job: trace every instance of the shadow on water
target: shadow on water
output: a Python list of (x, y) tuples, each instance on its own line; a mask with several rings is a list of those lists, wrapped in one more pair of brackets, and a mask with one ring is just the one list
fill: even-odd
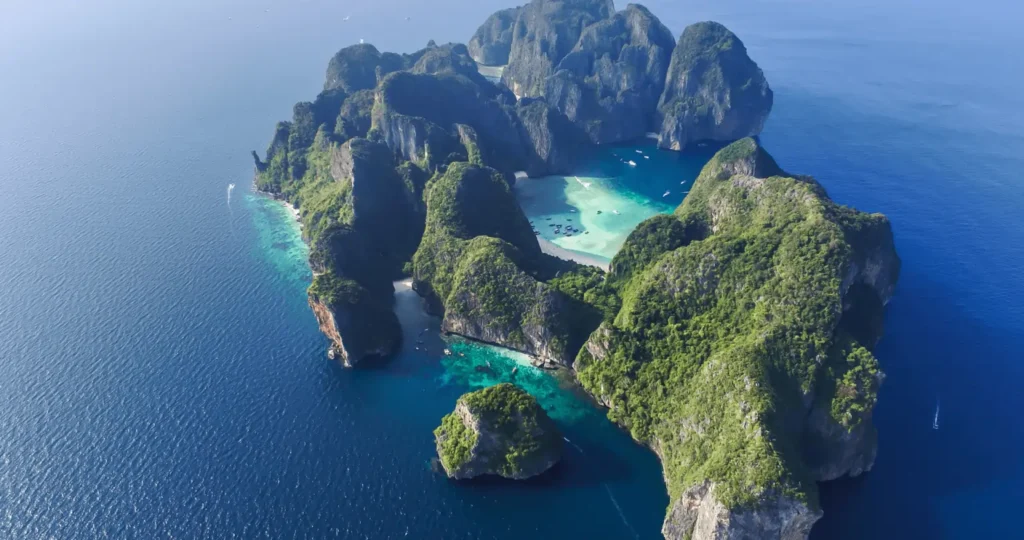
[[(984, 324), (926, 278), (907, 275), (890, 307), (886, 335), (877, 351), (886, 374), (874, 420), (879, 432), (879, 455), (873, 471), (861, 477), (822, 484), (820, 493), (825, 516), (814, 528), (813, 539), (879, 537), (934, 538), (957, 536), (946, 522), (961, 521), (961, 503), (984, 492), (1002, 504), (1022, 498), (1022, 490), (1004, 486), (1020, 485), (1024, 437), (1024, 425), (1020, 421), (1020, 411), (1024, 409), (1024, 394), (1020, 390), (1022, 367), (1010, 351), (1020, 351), (1024, 338), (1020, 333)], [(975, 516), (971, 530), (960, 532), (978, 537), (1000, 536), (1015, 526), (1016, 517), (990, 507), (984, 515)], [(931, 427), (936, 403), (941, 398), (940, 430)], [(877, 504), (883, 500), (893, 504)]]

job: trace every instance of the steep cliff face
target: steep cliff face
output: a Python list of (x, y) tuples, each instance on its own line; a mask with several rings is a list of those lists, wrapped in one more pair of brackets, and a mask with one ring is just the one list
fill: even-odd
[(517, 7), (501, 10), (491, 15), (477, 30), (467, 45), (469, 53), (476, 62), (488, 66), (502, 66), (508, 63), (511, 48), (513, 27), (520, 14), (522, 8)]
[(456, 126), (460, 124), (472, 126), (476, 133), (483, 161), (509, 175), (515, 171), (526, 169), (527, 162), (526, 146), (520, 138), (520, 130), (511, 96), (503, 96), (496, 86), (484, 80), (477, 80), (450, 72), (435, 74), (419, 74), (401, 72), (387, 76), (378, 88), (373, 117), (373, 129), (381, 135), (388, 145), (409, 160), (424, 164), (432, 170), (449, 161), (448, 155), (456, 152), (463, 161), (468, 158), (468, 150), (460, 144)]
[(347, 97), (342, 104), (336, 120), (334, 132), (339, 140), (346, 140), (357, 137), (366, 137), (371, 125), (371, 113), (374, 97), (374, 90), (360, 90)]
[(798, 540), (807, 538), (813, 525), (822, 515), (820, 510), (814, 511), (802, 502), (785, 496), (775, 497), (769, 494), (764, 504), (755, 509), (736, 511), (727, 508), (714, 496), (715, 484), (708, 482), (688, 488), (673, 504), (663, 526), (662, 533), (668, 539), (712, 540), (739, 539), (761, 539)]
[(686, 27), (673, 52), (665, 86), (658, 107), (661, 125), (659, 143), (661, 147), (679, 150), (692, 143), (703, 140), (729, 141), (759, 134), (771, 110), (773, 95), (760, 69), (748, 56), (744, 45), (734, 34), (719, 23), (703, 22)]
[(640, 138), (653, 128), (658, 101), (663, 89), (675, 41), (667, 28), (644, 7), (631, 3), (626, 9), (585, 28), (574, 47), (558, 64), (554, 74), (545, 81), (544, 94), (548, 101), (584, 130), (594, 143), (610, 143)]
[(557, 427), (532, 396), (512, 384), (504, 383), (463, 395), (458, 401), (454, 412), (444, 417), (440, 426), (434, 431), (438, 455), (447, 475), (454, 479), (465, 479), (483, 475), (495, 475), (513, 479), (524, 479), (543, 473), (560, 460), (562, 452), (562, 439)]
[(308, 293), (308, 301), (322, 331), (331, 343), (331, 355), (348, 367), (353, 367), (367, 358), (381, 358), (389, 356), (399, 349), (401, 338), (401, 327), (391, 307), (391, 295), (371, 292), (353, 281), (330, 274), (320, 274), (315, 277)]
[(571, 172), (574, 165), (585, 151), (588, 145), (586, 134), (558, 111), (541, 99), (524, 98), (517, 103), (516, 113), (520, 121), (523, 140), (528, 142), (528, 149), (531, 154), (528, 164), (527, 173), (532, 177), (556, 174), (567, 174)]
[(675, 216), (660, 216), (637, 228), (616, 259), (612, 278), (622, 295), (622, 308), (593, 334), (574, 364), (582, 385), (610, 408), (609, 416), (658, 451), (664, 466), (672, 504), (663, 530), (668, 538), (804, 538), (819, 515), (815, 482), (868, 471), (876, 453), (871, 415), (883, 375), (868, 348), (879, 336), (882, 298), (898, 278), (899, 266), (886, 220), (835, 205), (811, 177), (788, 177), (752, 138), (727, 146), (707, 164)]
[(543, 96), (545, 80), (554, 73), (558, 62), (570, 52), (577, 42), (584, 29), (591, 24), (610, 17), (614, 11), (613, 0), (534, 0), (522, 8), (513, 28), (508, 64), (502, 75), (502, 81), (518, 96)]
[(441, 176), (432, 181), (427, 197), (427, 223), (425, 233), (414, 258), (415, 288), (432, 300), (443, 312), (443, 330), (517, 350), (548, 360), (571, 365), (575, 313), (564, 295), (540, 279), (546, 263), (529, 223), (501, 175), (492, 169), (472, 166), (466, 163), (455, 163)]

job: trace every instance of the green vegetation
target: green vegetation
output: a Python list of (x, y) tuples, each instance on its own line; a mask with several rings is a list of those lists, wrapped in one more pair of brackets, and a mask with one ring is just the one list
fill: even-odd
[[(716, 496), (728, 507), (755, 505), (766, 492), (784, 493), (816, 505), (815, 484), (800, 459), (798, 438), (782, 427), (806, 410), (801, 397), (809, 393), (830, 400), (834, 418), (849, 429), (873, 406), (877, 386), (877, 363), (864, 346), (835, 338), (843, 310), (840, 280), (859, 253), (848, 242), (843, 225), (853, 217), (830, 201), (812, 179), (775, 176), (760, 178), (732, 173), (771, 170), (762, 150), (749, 138), (726, 147), (707, 165), (675, 215), (654, 217), (633, 232), (614, 262), (614, 284), (622, 299), (622, 309), (591, 338), (607, 352), (597, 359), (584, 348), (575, 364), (582, 385), (610, 406), (609, 416), (629, 429), (635, 438), (658, 449), (665, 465), (671, 497), (707, 479), (716, 483)], [(831, 358), (823, 370), (820, 358)]]
[(478, 439), (477, 433), (467, 427), (457, 413), (453, 412), (443, 417), (441, 425), (433, 431), (438, 444), (439, 457), (445, 469), (451, 471), (461, 468), (470, 460), (472, 450)]
[[(444, 417), (441, 424), (435, 431), (440, 459), (451, 476), (462, 477), (458, 470), (465, 467), (473, 470), (469, 475), (492, 474), (515, 478), (532, 476), (545, 470), (557, 460), (561, 452), (561, 436), (555, 424), (532, 396), (513, 384), (503, 383), (463, 395), (459, 400), (456, 411)], [(466, 426), (458, 411), (462, 407), (467, 414), (476, 419), (488, 442), (487, 446), (477, 445), (480, 435)]]

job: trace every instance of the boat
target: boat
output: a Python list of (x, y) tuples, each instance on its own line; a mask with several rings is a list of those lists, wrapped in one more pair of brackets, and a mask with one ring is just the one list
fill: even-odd
[(650, 159), (650, 157), (645, 155), (644, 158), (645, 159)]
[(640, 150), (635, 150), (635, 152), (639, 154), (643, 154), (644, 153)]
[(602, 214), (602, 211), (601, 210), (597, 210), (596, 214), (597, 213), (598, 214)]
[(576, 213), (576, 209), (570, 209), (570, 213)]
[(672, 193), (668, 190), (666, 190), (662, 196), (662, 197), (666, 197)]
[(616, 210), (612, 210), (612, 212), (616, 215), (620, 215), (620, 213)]
[(629, 160), (628, 163), (630, 166), (635, 167), (637, 165), (635, 161)]
[(937, 401), (936, 408), (932, 426), (934, 430), (938, 430), (939, 428), (939, 424), (940, 404), (938, 400)]
[(518, 367), (516, 366), (514, 366), (511, 372), (512, 375), (515, 375), (517, 373), (518, 369)]
[(447, 349), (447, 348), (443, 350), (443, 352), (446, 356), (450, 356), (452, 354), (450, 349)]

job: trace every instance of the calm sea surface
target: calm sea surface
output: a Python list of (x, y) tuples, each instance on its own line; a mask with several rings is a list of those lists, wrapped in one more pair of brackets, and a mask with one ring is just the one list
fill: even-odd
[[(0, 538), (310, 537), (385, 538), (657, 538), (667, 498), (656, 459), (616, 429), (563, 382), (526, 367), (513, 355), (464, 343), (450, 345), (462, 356), (443, 358), (436, 338), (379, 368), (345, 371), (323, 358), (325, 343), (304, 300), (309, 273), (298, 231), (283, 207), (249, 194), (252, 164), (247, 151), (265, 149), (275, 121), (289, 117), (292, 103), (315, 96), (331, 53), (362, 38), (387, 50), (412, 51), (432, 39), (465, 41), (499, 2), (380, 0), (375, 2), (232, 0), (37, 2), (11, 0), (0, 7), (0, 463)], [(699, 2), (659, 0), (646, 3), (677, 35), (687, 23), (716, 18), (738, 33), (771, 81), (777, 101), (762, 140), (785, 169), (818, 177), (837, 201), (891, 217), (905, 268), (878, 354), (888, 375), (876, 414), (881, 453), (871, 474), (822, 488), (826, 517), (815, 527), (816, 538), (973, 538), (1019, 536), (1016, 512), (1024, 502), (1024, 365), (1024, 180), (1024, 67), (1019, 4), (986, 0), (971, 3), (859, 0), (832, 5), (806, 0)], [(530, 482), (451, 483), (432, 471), (432, 430), (463, 391), (513, 377), (541, 399), (573, 441), (564, 464)], [(612, 198), (673, 206), (681, 196), (627, 178)], [(414, 294), (400, 290), (397, 304), (409, 341), (439, 323), (423, 315)], [(941, 400), (940, 430), (932, 429), (933, 414)]]

